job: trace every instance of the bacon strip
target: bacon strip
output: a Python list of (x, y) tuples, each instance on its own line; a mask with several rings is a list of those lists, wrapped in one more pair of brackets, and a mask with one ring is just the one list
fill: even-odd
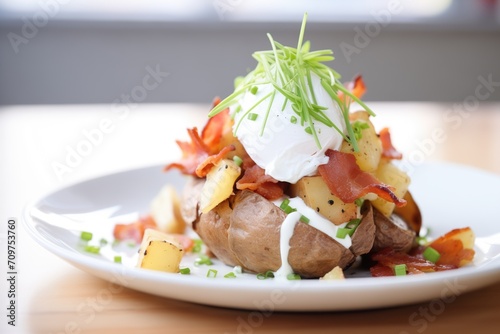
[(415, 248), (408, 254), (400, 252), (387, 248), (371, 255), (371, 259), (378, 263), (370, 268), (371, 275), (375, 277), (388, 276), (395, 276), (394, 267), (399, 264), (405, 264), (409, 275), (438, 271), (449, 270), (458, 268), (458, 266), (447, 264), (433, 263), (424, 259), (422, 254), (425, 248), (426, 247), (420, 246)]
[(402, 159), (402, 154), (395, 149), (393, 145), (391, 140), (391, 136), (388, 128), (384, 128), (379, 132), (379, 136), (382, 144), (382, 157), (390, 159)]
[(465, 231), (471, 229), (468, 227), (465, 228), (455, 229), (438, 238), (432, 242), (429, 246), (433, 248), (439, 252), (440, 256), (439, 261), (438, 259), (437, 264), (442, 264), (451, 265), (459, 267), (465, 264), (470, 263), (473, 259), (475, 254), (474, 250), (469, 248), (465, 248), (460, 238), (455, 238), (455, 236), (459, 235)]
[[(352, 94), (358, 98), (360, 98), (365, 94), (366, 90), (366, 86), (360, 74), (353, 79), (353, 81), (346, 83), (346, 87)], [(342, 101), (346, 98), (343, 92), (339, 92), (338, 96)], [(347, 104), (349, 104), (353, 101), (348, 97), (347, 98)]]
[[(202, 140), (208, 147), (212, 149), (216, 149), (219, 145), (221, 140), (222, 135), (228, 128), (230, 129), (232, 125), (232, 121), (229, 112), (229, 107), (209, 119), (203, 129), (201, 135)], [(215, 98), (213, 102), (212, 109), (220, 103), (220, 98)]]
[(340, 152), (335, 150), (328, 149), (325, 153), (329, 158), (328, 164), (318, 166), (318, 172), (322, 177), (332, 193), (346, 203), (351, 203), (369, 193), (374, 193), (385, 200), (393, 203), (400, 207), (406, 204), (405, 199), (400, 199), (392, 192), (393, 188), (380, 182), (372, 175), (361, 170), (357, 164), (354, 155), (347, 153)]
[(223, 159), (224, 159), (227, 154), (235, 149), (234, 145), (230, 145), (225, 147), (218, 153), (207, 157), (204, 161), (199, 164), (195, 171), (195, 173), (198, 177), (203, 178), (209, 173), (213, 166)]
[[(229, 109), (226, 109), (215, 116), (210, 118), (202, 130), (201, 137), (199, 134), (197, 128), (187, 129), (191, 141), (176, 141), (182, 152), (182, 159), (178, 162), (172, 163), (165, 166), (164, 171), (167, 171), (173, 168), (179, 169), (183, 174), (197, 176), (199, 171), (204, 177), (213, 165), (210, 161), (216, 161), (227, 154), (228, 147), (220, 148), (222, 135), (231, 127), (231, 119), (229, 113)], [(216, 100), (214, 102), (215, 106), (220, 100)], [(209, 158), (215, 154), (216, 158)], [(198, 167), (203, 164), (201, 168)]]
[(167, 171), (173, 168), (179, 169), (183, 174), (190, 175), (196, 175), (196, 170), (199, 165), (208, 158), (210, 150), (199, 135), (196, 127), (187, 130), (189, 136), (191, 140), (190, 142), (185, 142), (177, 140), (176, 142), (182, 151), (183, 155), (181, 160), (178, 162), (169, 164), (165, 166), (164, 171)]
[(262, 168), (255, 164), (246, 168), (242, 177), (237, 181), (236, 186), (237, 189), (242, 190), (246, 189), (251, 190), (259, 194), (269, 200), (274, 200), (279, 198), (283, 196), (284, 190), (284, 184), (276, 180), (270, 176), (265, 174), (265, 172)]
[(116, 224), (113, 231), (113, 235), (116, 240), (124, 241), (125, 240), (132, 240), (137, 243), (141, 243), (144, 233), (147, 228), (156, 228), (157, 226), (155, 222), (150, 215), (142, 217), (138, 220), (134, 222), (127, 224)]

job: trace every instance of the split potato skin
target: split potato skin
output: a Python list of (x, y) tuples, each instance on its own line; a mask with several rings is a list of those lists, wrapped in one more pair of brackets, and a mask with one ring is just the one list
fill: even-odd
[[(216, 257), (228, 265), (233, 266), (239, 265), (247, 271), (257, 273), (268, 271), (276, 271), (281, 267), (280, 246), (280, 228), (286, 217), (285, 212), (263, 197), (251, 191), (240, 191), (205, 214), (201, 214), (198, 219), (193, 225), (194, 229)], [(336, 266), (345, 269), (354, 262), (356, 256), (366, 254), (371, 250), (375, 240), (376, 230), (373, 218), (373, 210), (369, 204), (362, 209), (367, 211), (352, 237), (352, 246), (348, 249), (322, 232), (307, 224), (298, 222), (295, 227), (290, 243), (288, 261), (294, 272), (305, 278), (313, 278), (323, 276)]]
[[(231, 196), (207, 213), (199, 212), (197, 203), (190, 209), (184, 207), (183, 212), (197, 213), (192, 225), (194, 230), (217, 258), (229, 266), (241, 266), (246, 272), (261, 273), (270, 270), (275, 272), (281, 267), (280, 244), (280, 233), (281, 225), (287, 216), (284, 211), (260, 195), (248, 190), (242, 190)], [(288, 261), (294, 272), (304, 278), (315, 278), (323, 276), (337, 266), (345, 270), (355, 261), (356, 257), (387, 247), (393, 247), (398, 250), (409, 250), (415, 239), (415, 232), (409, 229), (404, 221), (400, 221), (404, 226), (399, 226), (394, 217), (388, 218), (376, 210), (369, 201), (366, 201), (361, 210), (363, 217), (352, 237), (352, 246), (348, 249), (327, 235), (306, 223), (297, 222), (290, 243)], [(185, 194), (196, 194), (196, 191), (185, 191)], [(199, 189), (199, 183), (194, 183), (195, 188)]]

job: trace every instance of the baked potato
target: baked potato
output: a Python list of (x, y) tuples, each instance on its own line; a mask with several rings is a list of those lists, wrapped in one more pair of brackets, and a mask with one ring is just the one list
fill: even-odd
[[(244, 190), (236, 193), (207, 213), (200, 213), (194, 221), (192, 226), (213, 254), (227, 265), (234, 266), (240, 266), (248, 272), (261, 273), (269, 270), (276, 271), (281, 267), (280, 246), (280, 228), (287, 215), (282, 209), (255, 192)], [(397, 243), (407, 245), (407, 235), (401, 240), (396, 228), (389, 225), (393, 223), (373, 208), (370, 202), (366, 201), (361, 210), (363, 218), (353, 234), (351, 247), (347, 248), (317, 229), (305, 223), (297, 223), (290, 241), (290, 250), (288, 256), (288, 261), (294, 272), (302, 277), (309, 278), (322, 277), (337, 266), (344, 269), (353, 263), (357, 256), (369, 253), (372, 249), (376, 240), (382, 240), (387, 235), (386, 228)], [(384, 230), (379, 230), (376, 226), (381, 226)], [(193, 191), (185, 191), (186, 195)], [(384, 244), (380, 241), (379, 245)]]

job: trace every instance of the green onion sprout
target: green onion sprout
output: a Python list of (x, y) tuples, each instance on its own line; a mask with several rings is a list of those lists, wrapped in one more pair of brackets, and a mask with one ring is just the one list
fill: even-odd
[[(349, 120), (349, 107), (350, 101), (355, 101), (371, 115), (375, 115), (364, 103), (351, 92), (344, 87), (340, 81), (340, 75), (331, 68), (323, 63), (334, 60), (333, 51), (328, 49), (324, 50), (310, 51), (310, 45), (309, 41), (303, 42), (307, 18), (307, 13), (305, 13), (303, 19), (296, 48), (285, 46), (274, 40), (270, 34), (267, 35), (271, 45), (271, 50), (254, 52), (253, 57), (257, 62), (257, 67), (245, 77), (235, 79), (235, 91), (227, 97), (211, 110), (208, 117), (212, 117), (229, 107), (234, 106), (238, 109), (240, 98), (248, 92), (252, 93), (260, 85), (271, 84), (274, 89), (273, 93), (268, 94), (259, 100), (245, 112), (249, 115), (251, 110), (261, 103), (268, 103), (267, 112), (261, 131), (261, 136), (266, 125), (268, 115), (276, 93), (281, 94), (285, 97), (285, 103), (290, 102), (293, 110), (300, 119), (300, 123), (313, 137), (317, 146), (322, 148), (313, 123), (319, 122), (338, 131), (346, 141), (351, 143), (355, 151), (359, 151), (355, 134)], [(341, 129), (343, 125), (334, 123), (325, 113), (326, 107), (318, 105), (312, 83), (312, 74), (319, 78), (322, 86), (339, 108), (343, 115), (344, 124), (347, 130), (347, 136)], [(237, 124), (234, 131), (237, 136), (238, 124)], [(340, 98), (339, 94), (343, 94), (344, 98)]]
[(395, 276), (405, 276), (407, 272), (407, 269), (406, 264), (399, 264), (394, 266), (394, 270)]
[(189, 267), (184, 267), (186, 268), (180, 268), (179, 270), (180, 274), (185, 275), (189, 275), (190, 273), (191, 272)]
[(207, 276), (205, 277), (211, 278), (215, 278), (217, 275), (218, 271), (214, 269), (209, 269), (207, 273)]
[(93, 236), (94, 235), (90, 232), (84, 231), (82, 231), (80, 236), (81, 240), (88, 241), (92, 240)]
[(287, 276), (288, 281), (289, 280), (301, 280), (301, 276), (297, 274), (293, 273), (289, 274)]
[(212, 265), (213, 263), (209, 256), (201, 254), (195, 261), (194, 264), (198, 266), (201, 265)]
[(424, 250), (423, 255), (424, 259), (425, 259), (431, 262), (436, 263), (439, 259), (441, 255), (440, 254), (438, 251), (431, 247), (428, 247)]
[(257, 279), (264, 280), (270, 278), (274, 278), (274, 274), (273, 271), (269, 271), (271, 270), (264, 272), (266, 273), (261, 273), (257, 274)]

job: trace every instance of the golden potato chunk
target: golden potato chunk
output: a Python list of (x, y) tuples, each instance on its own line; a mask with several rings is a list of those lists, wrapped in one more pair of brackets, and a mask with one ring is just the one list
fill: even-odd
[(352, 203), (345, 203), (339, 198), (332, 194), (321, 176), (302, 177), (296, 184), (292, 184), (289, 190), (292, 197), (300, 197), (306, 205), (314, 209), (321, 215), (337, 225), (344, 223), (356, 218), (357, 210), (356, 204)]
[(139, 257), (137, 266), (141, 268), (154, 270), (173, 273), (179, 272), (179, 267), (184, 251), (181, 245), (172, 237), (167, 234), (151, 229), (146, 229), (139, 251)]

